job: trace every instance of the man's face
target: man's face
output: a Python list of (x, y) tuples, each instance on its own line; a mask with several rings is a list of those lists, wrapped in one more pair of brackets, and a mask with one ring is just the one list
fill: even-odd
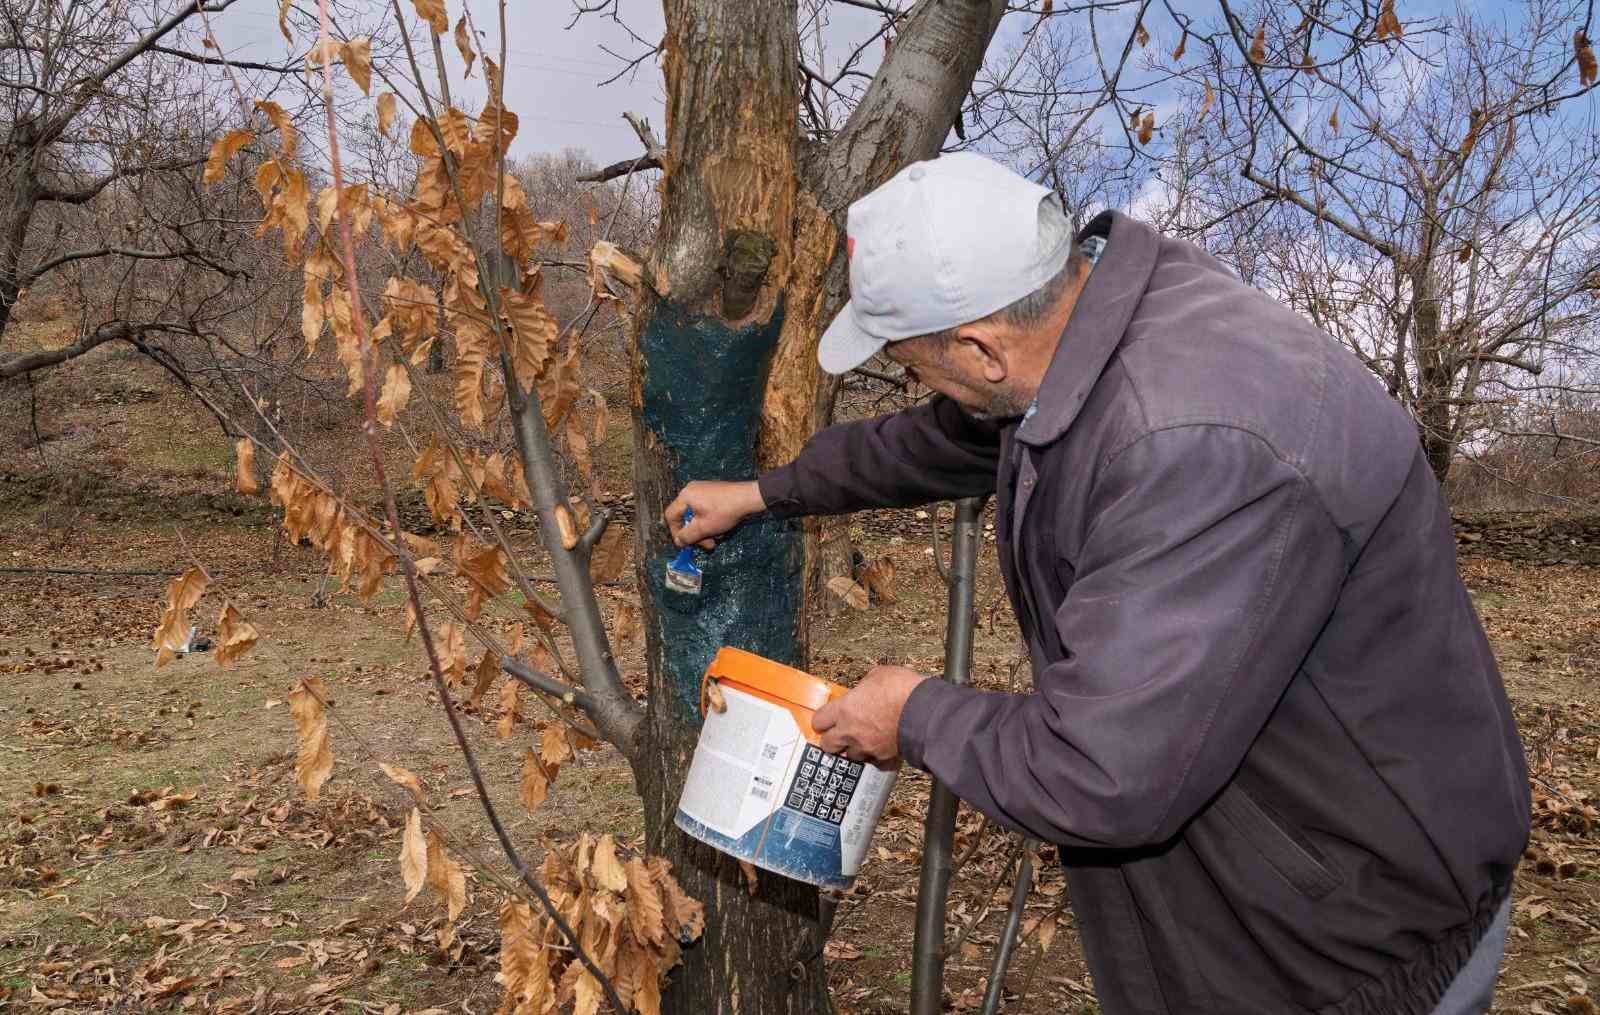
[(884, 347), (884, 355), (906, 369), (909, 379), (953, 400), (978, 419), (1003, 420), (1021, 417), (1032, 399), (1032, 394), (1018, 390), (1014, 380), (1006, 376), (1004, 357), (984, 343), (963, 337), (946, 340), (936, 336), (925, 336), (890, 343)]

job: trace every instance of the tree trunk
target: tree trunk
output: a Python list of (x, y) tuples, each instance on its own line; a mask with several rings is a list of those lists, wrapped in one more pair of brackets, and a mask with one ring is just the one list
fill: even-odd
[(1455, 446), (1452, 409), (1453, 373), (1448, 364), (1449, 357), (1442, 345), (1440, 299), (1426, 256), (1412, 272), (1412, 286), (1415, 309), (1412, 332), (1417, 365), (1416, 403), (1414, 409), (1421, 445), (1437, 480), (1443, 484), (1453, 461)]
[(639, 582), (646, 621), (649, 699), (634, 776), (644, 802), (647, 848), (670, 859), (687, 889), (706, 904), (706, 938), (686, 952), (665, 1002), (673, 1015), (811, 1015), (829, 1011), (815, 888), (762, 872), (752, 894), (735, 862), (677, 832), (672, 818), (698, 734), (700, 678), (717, 648), (728, 644), (803, 668), (808, 660), (804, 605), (808, 561), (816, 560), (816, 538), (795, 522), (753, 518), (700, 557), (705, 585), (697, 597), (666, 589), (663, 575), (674, 551), (660, 513), (683, 484), (694, 479), (750, 479), (760, 468), (788, 460), (831, 413), (835, 384), (823, 380), (815, 361), (819, 332), (845, 299), (842, 229), (845, 207), (910, 160), (932, 156), (949, 130), (1004, 8), (1001, 0), (928, 0), (903, 22), (893, 50), (845, 128), (802, 169), (799, 156), (797, 0), (667, 0), (663, 51), (667, 93), (661, 220), (634, 329), (632, 394)]
[(32, 215), (37, 203), (38, 188), (27, 151), (17, 151), (31, 132), (31, 125), (24, 124), (17, 127), (18, 137), (0, 153), (0, 166), (10, 170), (3, 175), (9, 181), (9, 194), (5, 197), (0, 219), (0, 337), (4, 334), (11, 313), (17, 302), (21, 285), (22, 258)]

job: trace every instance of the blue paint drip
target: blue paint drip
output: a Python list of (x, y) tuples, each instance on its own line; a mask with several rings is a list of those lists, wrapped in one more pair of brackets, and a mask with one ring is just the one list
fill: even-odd
[[(677, 488), (692, 480), (747, 480), (756, 476), (755, 447), (766, 380), (783, 322), (782, 304), (765, 323), (731, 329), (715, 319), (665, 301), (657, 304), (638, 340), (644, 362), (641, 419), (675, 458), (674, 477)], [(670, 541), (651, 541), (644, 569), (648, 593), (656, 604), (665, 664), (678, 720), (698, 726), (700, 681), (716, 650), (727, 644), (791, 665), (801, 664), (796, 627), (803, 600), (801, 529), (797, 522), (759, 515), (718, 541), (715, 551), (694, 550), (694, 560), (704, 574), (698, 597), (665, 587), (666, 566), (679, 551)]]

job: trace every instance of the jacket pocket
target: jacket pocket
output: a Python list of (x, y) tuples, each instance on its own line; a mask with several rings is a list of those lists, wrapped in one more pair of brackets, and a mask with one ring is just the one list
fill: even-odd
[(1286, 830), (1283, 824), (1260, 805), (1235, 781), (1227, 787), (1213, 805), (1290, 885), (1302, 894), (1314, 900), (1323, 898), (1342, 883), (1342, 877), (1327, 866), (1308, 844), (1304, 844)]

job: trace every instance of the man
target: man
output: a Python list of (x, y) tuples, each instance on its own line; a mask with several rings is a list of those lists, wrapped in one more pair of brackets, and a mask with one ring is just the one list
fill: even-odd
[(1456, 567), (1451, 521), (1410, 420), (1350, 353), (1194, 247), (1107, 212), (1073, 238), (1048, 191), (974, 154), (956, 154), (911, 166), (848, 210), (851, 300), (821, 339), (821, 364), (845, 372), (881, 350), (937, 395), (912, 409), (819, 432), (795, 461), (746, 483), (690, 483), (666, 511), (677, 542), (708, 545), (750, 513), (825, 514), (995, 493), (999, 562), (1034, 665), (1034, 690), (1025, 696), (956, 686), (883, 665), (815, 717), (825, 749), (881, 763), (898, 758), (928, 771), (1006, 827), (1058, 844), (1102, 1011), (1121, 1013), (1460, 1013), (1486, 1010), (1507, 930), (1510, 881), (1527, 837), (1530, 803), (1522, 750), (1495, 662)]

